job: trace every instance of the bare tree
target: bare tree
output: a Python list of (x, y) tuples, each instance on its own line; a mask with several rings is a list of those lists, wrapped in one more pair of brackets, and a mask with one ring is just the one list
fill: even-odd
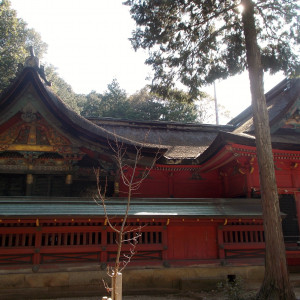
[[(114, 146), (109, 142), (110, 146), (114, 153), (114, 159), (117, 165), (117, 168), (120, 175), (120, 179), (127, 189), (127, 196), (124, 200), (126, 207), (123, 216), (121, 216), (121, 224), (113, 224), (111, 215), (110, 217), (107, 210), (106, 192), (107, 182), (104, 188), (101, 187), (99, 178), (100, 170), (96, 168), (95, 173), (97, 180), (97, 194), (94, 199), (97, 204), (103, 207), (106, 222), (111, 229), (116, 233), (116, 240), (117, 248), (116, 257), (113, 265), (108, 267), (108, 274), (111, 278), (112, 284), (110, 288), (106, 282), (104, 282), (105, 287), (111, 294), (113, 300), (117, 300), (122, 299), (122, 272), (131, 260), (136, 252), (136, 248), (138, 241), (142, 234), (142, 226), (130, 227), (127, 222), (129, 213), (132, 195), (138, 190), (151, 171), (158, 157), (159, 150), (156, 152), (154, 157), (148, 166), (144, 167), (142, 172), (140, 172), (139, 164), (143, 158), (142, 152), (143, 148), (142, 146), (134, 146), (135, 155), (133, 160), (128, 160), (127, 155), (127, 148), (123, 143), (119, 143), (116, 134), (115, 137)], [(122, 253), (122, 247), (125, 243), (130, 245), (130, 249), (129, 253)]]

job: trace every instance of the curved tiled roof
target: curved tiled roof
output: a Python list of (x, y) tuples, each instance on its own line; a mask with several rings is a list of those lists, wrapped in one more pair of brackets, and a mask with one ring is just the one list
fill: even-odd
[[(58, 119), (62, 130), (69, 133), (76, 139), (82, 139), (88, 146), (93, 144), (94, 149), (104, 144), (108, 145), (110, 141), (117, 141), (126, 145), (130, 152), (130, 147), (141, 146), (145, 152), (152, 153), (159, 151), (163, 153), (164, 162), (189, 163), (201, 163), (207, 159), (227, 142), (232, 140), (248, 145), (254, 145), (253, 132), (252, 109), (250, 107), (233, 119), (226, 125), (185, 124), (174, 122), (117, 120), (112, 118), (85, 118), (79, 115), (67, 106), (51, 89), (40, 76), (36, 68), (27, 66), (17, 77), (10, 87), (2, 96), (0, 100), (0, 111), (4, 114), (5, 109), (12, 106), (18, 95), (23, 91), (27, 84), (31, 83), (34, 87), (41, 100), (47, 107), (54, 117)], [(271, 125), (280, 121), (291, 107), (299, 99), (300, 89), (300, 79), (288, 79), (283, 81), (266, 94), (267, 103)], [(292, 144), (297, 146), (299, 139), (292, 135), (288, 136), (278, 133), (272, 135), (272, 141), (284, 147)]]
[(11, 104), (17, 96), (28, 83), (32, 83), (41, 98), (41, 100), (54, 115), (58, 118), (65, 128), (71, 129), (70, 132), (76, 132), (75, 135), (81, 134), (80, 135), (92, 140), (93, 142), (97, 142), (109, 139), (113, 139), (117, 138), (120, 142), (122, 142), (134, 145), (140, 145), (144, 147), (152, 146), (146, 143), (141, 144), (139, 141), (129, 137), (121, 136), (114, 132), (112, 132), (103, 127), (97, 125), (85, 118), (79, 115), (64, 103), (42, 80), (35, 68), (30, 67), (26, 67), (2, 96), (0, 100), (0, 108), (3, 113), (6, 105)]
[(66, 130), (76, 138), (81, 137), (93, 143), (103, 143), (107, 144), (108, 140), (114, 141), (116, 140), (129, 146), (142, 146), (145, 151), (155, 152), (159, 149), (164, 152), (166, 159), (193, 159), (197, 157), (209, 146), (216, 136), (220, 129), (225, 130), (232, 130), (234, 126), (228, 125), (221, 126), (197, 124), (184, 124), (173, 122), (143, 122), (105, 118), (101, 119), (87, 119), (79, 115), (71, 109), (56, 95), (53, 92), (49, 86), (45, 84), (35, 68), (31, 67), (26, 67), (19, 75), (12, 85), (0, 99), (0, 109), (4, 110), (6, 105), (13, 102), (18, 97), (16, 97), (28, 83), (32, 83), (42, 101), (52, 113), (60, 122), (63, 130)]
[(100, 126), (121, 136), (128, 137), (132, 136), (137, 140), (142, 141), (146, 138), (148, 143), (157, 147), (167, 149), (164, 156), (169, 159), (192, 159), (196, 158), (210, 145), (217, 135), (220, 130), (232, 130), (233, 126), (221, 126), (197, 124), (182, 124), (171, 122), (144, 122), (122, 121), (116, 122), (116, 120), (98, 119), (94, 119), (93, 121)]
[[(269, 117), (270, 127), (275, 124), (279, 122), (281, 118), (283, 118), (288, 111), (295, 103), (300, 97), (300, 78), (296, 79), (286, 79), (279, 83), (275, 87), (265, 94), (267, 106)], [(245, 132), (249, 133), (254, 134), (254, 128), (252, 114), (252, 107), (250, 106), (240, 114), (230, 121), (228, 124), (237, 127), (234, 131), (236, 133), (240, 133)]]

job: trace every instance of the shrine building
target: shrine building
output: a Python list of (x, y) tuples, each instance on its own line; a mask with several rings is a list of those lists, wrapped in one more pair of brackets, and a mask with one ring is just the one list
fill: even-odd
[[(142, 226), (142, 235), (136, 248), (137, 252), (128, 266), (128, 270), (156, 270), (157, 274), (162, 270), (190, 270), (203, 266), (217, 266), (224, 276), (234, 271), (228, 267), (239, 266), (263, 266), (265, 248), (258, 166), (251, 106), (225, 125), (185, 124), (173, 122), (119, 120), (111, 118), (84, 118), (73, 111), (54, 93), (34, 57), (28, 57), (24, 68), (0, 98), (0, 275), (6, 284), (0, 288), (38, 288), (37, 280), (31, 284), (28, 276), (48, 274), (62, 270), (81, 270), (89, 267), (105, 271), (106, 266), (114, 261), (116, 250), (115, 233), (109, 228), (102, 206), (97, 205), (94, 200), (97, 190), (97, 180), (94, 169), (99, 169), (99, 183), (106, 192), (108, 214), (115, 224), (121, 223), (126, 203), (127, 189), (114, 156), (116, 141), (125, 151), (123, 158), (126, 162), (128, 175), (135, 161), (136, 149), (142, 149), (142, 158), (138, 163), (136, 179), (140, 178), (146, 168), (151, 168), (150, 173), (132, 197), (128, 223), (130, 227)], [(299, 235), (300, 199), (300, 79), (285, 79), (266, 94), (276, 175), (288, 266), (300, 266), (300, 239)], [(23, 273), (27, 276), (22, 282), (10, 281), (9, 276)], [(130, 244), (124, 244), (123, 251), (130, 251)]]

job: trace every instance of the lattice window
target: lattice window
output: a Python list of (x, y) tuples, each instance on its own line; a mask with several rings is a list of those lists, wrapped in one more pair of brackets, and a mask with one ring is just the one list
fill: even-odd
[(265, 242), (264, 231), (262, 230), (249, 230), (245, 231), (239, 230), (233, 230), (229, 231), (224, 231), (223, 234), (223, 238), (225, 243), (261, 243)]
[(9, 233), (11, 234), (0, 234), (0, 243), (1, 247), (31, 247), (35, 245), (35, 235), (32, 233), (25, 233), (13, 234)]
[(86, 245), (97, 245), (101, 244), (101, 232), (73, 232), (71, 233), (43, 233), (42, 236), (41, 246), (65, 246)]
[[(39, 220), (35, 219), (24, 221), (18, 220), (1, 220), (0, 225), (0, 264), (28, 263), (39, 264), (57, 262), (104, 261), (105, 262), (109, 261), (115, 256), (116, 250), (116, 242), (117, 234), (102, 220), (96, 220), (84, 219), (75, 221), (74, 219), (66, 220)], [(132, 260), (144, 260), (149, 259), (162, 260), (163, 242), (162, 243), (164, 227), (160, 226), (162, 222), (129, 222), (128, 227), (132, 229), (142, 225), (142, 235), (139, 239), (137, 249), (137, 253)], [(128, 241), (124, 242), (122, 254), (129, 253), (131, 246), (129, 240), (136, 234), (133, 230), (124, 236)]]

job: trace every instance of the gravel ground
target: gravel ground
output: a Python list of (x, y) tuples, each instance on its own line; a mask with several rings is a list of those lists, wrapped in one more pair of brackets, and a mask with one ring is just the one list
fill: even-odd
[[(158, 296), (159, 295), (154, 296), (154, 295), (149, 296), (145, 295), (123, 296), (121, 300), (191, 300), (195, 299), (200, 300), (229, 300), (233, 298), (229, 296), (224, 293), (225, 292), (212, 291), (210, 292), (188, 292), (177, 294)], [(102, 297), (98, 297), (94, 296), (95, 297), (77, 297), (69, 298), (43, 299), (46, 300), (102, 300)], [(240, 299), (243, 300), (250, 300), (254, 299), (254, 297), (257, 291), (256, 290), (244, 291)], [(296, 295), (296, 299), (300, 300), (300, 288), (298, 287), (294, 289)]]
[[(230, 299), (230, 296), (228, 299), (228, 296), (224, 295), (224, 292), (217, 292), (214, 291), (210, 292), (201, 292), (197, 293), (191, 292), (187, 292), (180, 294), (176, 294), (160, 296), (156, 296), (152, 295), (150, 296), (144, 295), (124, 296), (123, 295), (122, 300), (173, 300), (190, 300), (194, 299), (203, 300), (221, 300)], [(100, 300), (103, 298), (99, 297), (79, 297), (77, 298), (64, 298), (54, 299), (57, 300)], [(242, 299), (244, 300), (251, 299), (251, 296), (255, 295), (255, 291), (251, 291), (249, 292), (245, 292)], [(53, 299), (45, 299), (48, 300), (55, 300)]]

